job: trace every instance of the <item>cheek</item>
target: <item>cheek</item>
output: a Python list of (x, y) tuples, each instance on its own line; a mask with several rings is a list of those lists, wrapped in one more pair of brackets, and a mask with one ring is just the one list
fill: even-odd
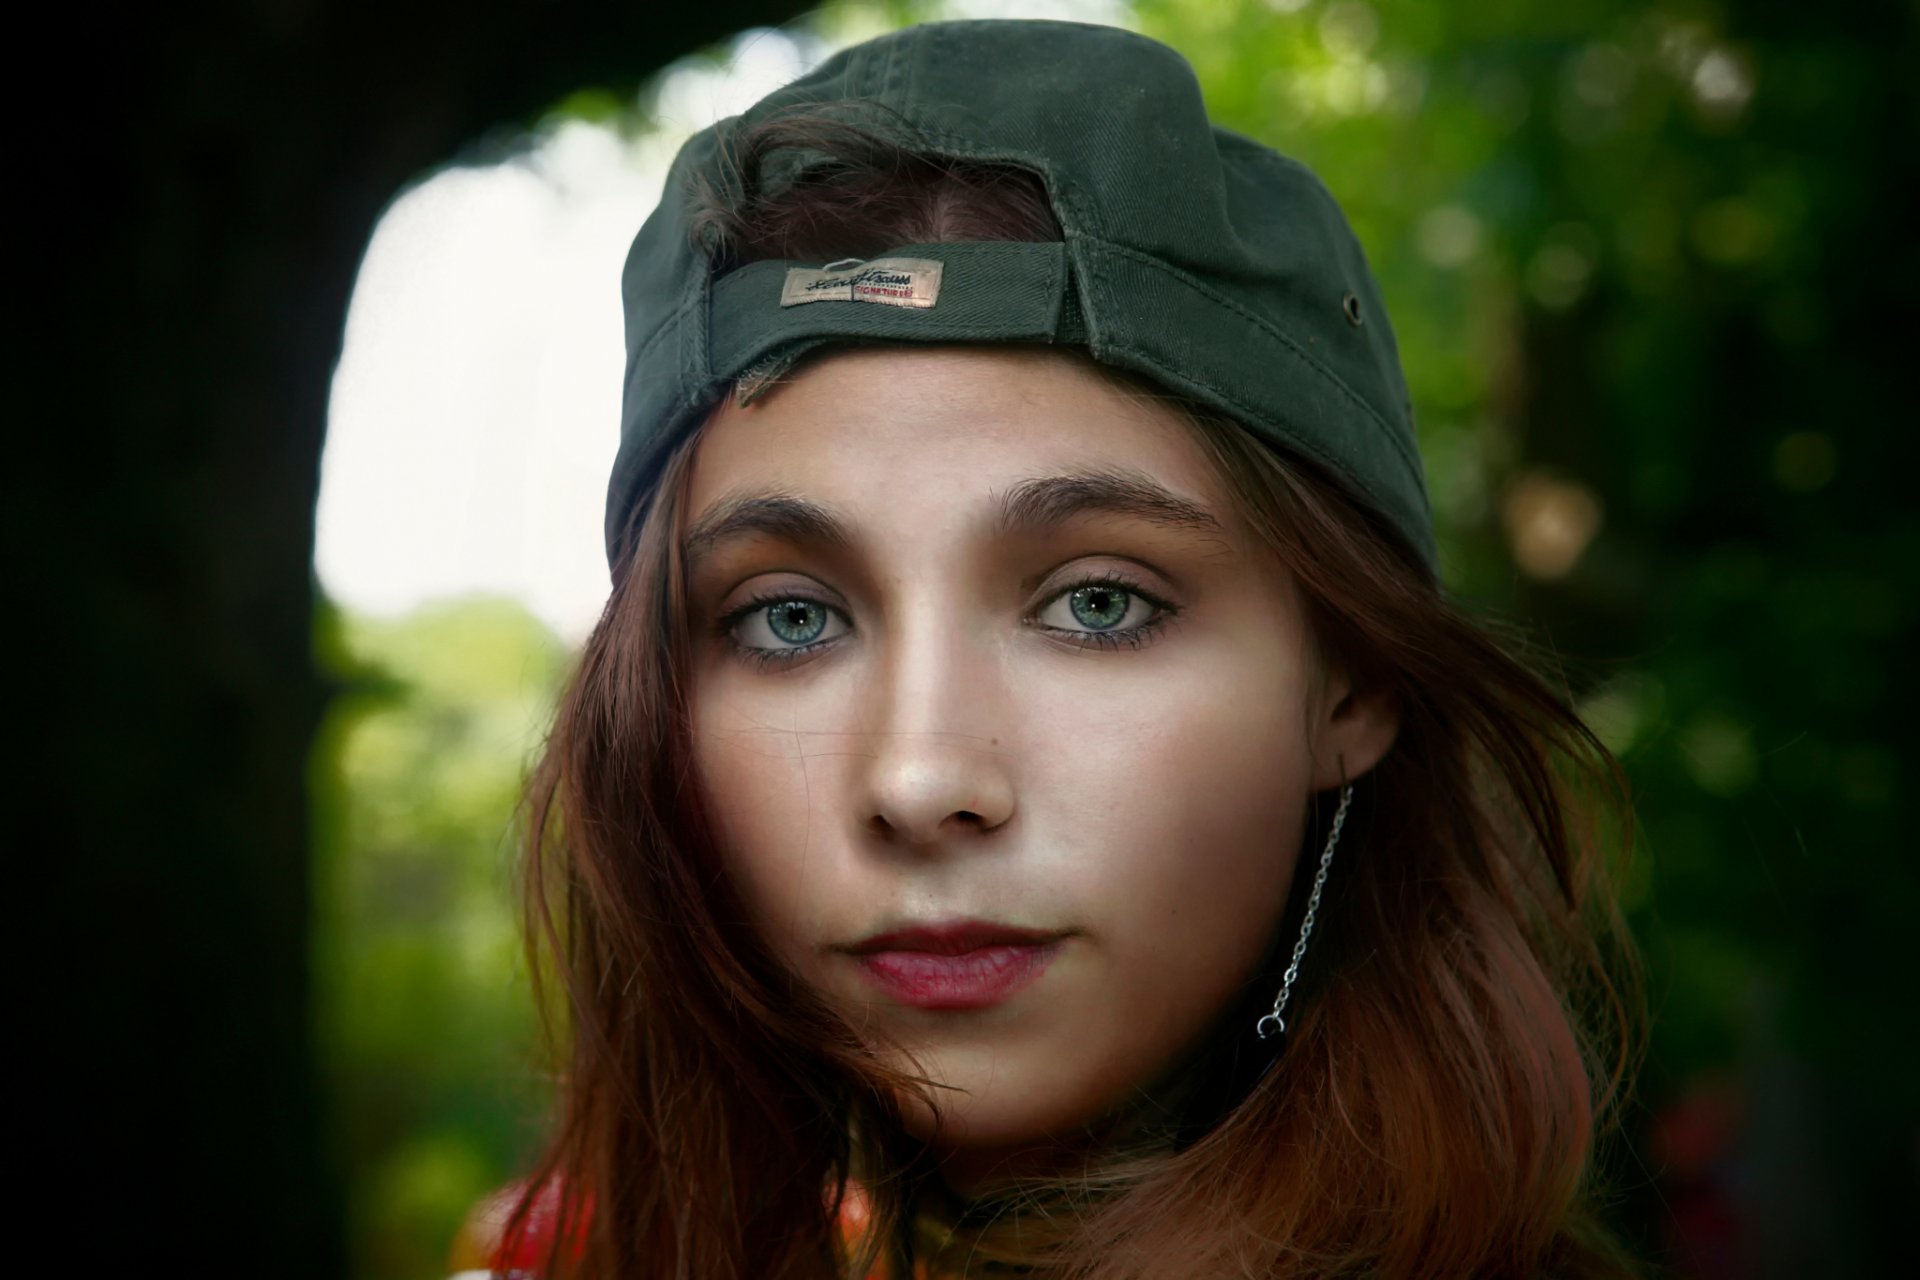
[(813, 906), (834, 896), (832, 860), (821, 855), (818, 807), (825, 800), (819, 760), (809, 761), (805, 754), (823, 751), (813, 734), (773, 728), (738, 701), (718, 697), (696, 700), (692, 747), (696, 778), (724, 853), (723, 866), (765, 937), (782, 953), (797, 955), (821, 929)]
[(1034, 704), (1057, 733), (1034, 733), (1022, 776), (1036, 879), (1087, 933), (1051, 991), (1044, 1015), (983, 1044), (935, 1043), (940, 1077), (970, 1090), (951, 1141), (960, 1146), (1010, 1141), (1085, 1121), (1123, 1100), (1190, 1048), (1244, 983), (1272, 938), (1296, 861), (1309, 773), (1298, 686), (1283, 668), (1261, 667), (1231, 681), (1217, 663), (1183, 677), (1174, 670), (1114, 711), (1089, 717), (1085, 701)]
[(1077, 893), (1100, 928), (1100, 943), (1175, 1023), (1212, 1012), (1257, 960), (1279, 914), (1294, 865), (1310, 772), (1298, 685), (1282, 660), (1238, 672), (1234, 680), (1215, 665), (1161, 682), (1151, 699), (1106, 733), (1081, 736), (1078, 748), (1036, 752), (1036, 758), (1054, 761), (1035, 783), (1053, 799), (1065, 825), (1057, 839), (1082, 861), (1072, 872)]

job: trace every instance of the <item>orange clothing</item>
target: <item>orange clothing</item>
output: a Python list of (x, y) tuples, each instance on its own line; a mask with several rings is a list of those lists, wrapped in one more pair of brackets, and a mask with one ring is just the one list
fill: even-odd
[[(474, 1280), (500, 1272), (534, 1279), (547, 1256), (558, 1224), (559, 1188), (551, 1182), (539, 1191), (529, 1216), (527, 1228), (509, 1249), (504, 1238), (506, 1226), (527, 1185), (518, 1181), (483, 1199), (471, 1212), (455, 1237), (449, 1259), (449, 1271), (458, 1280)], [(859, 1185), (850, 1184), (838, 1218), (842, 1239), (851, 1244), (868, 1230), (869, 1201)], [(867, 1275), (864, 1280), (902, 1280), (882, 1261)], [(925, 1260), (916, 1262), (910, 1280), (938, 1280)]]

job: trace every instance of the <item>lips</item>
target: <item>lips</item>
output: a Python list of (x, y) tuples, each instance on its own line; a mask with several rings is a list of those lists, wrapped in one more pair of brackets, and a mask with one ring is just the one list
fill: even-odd
[(884, 951), (910, 951), (952, 956), (991, 946), (1039, 946), (1063, 937), (1063, 932), (1029, 929), (983, 921), (963, 920), (905, 928), (874, 935), (846, 949), (859, 956)]
[(980, 921), (963, 921), (896, 930), (875, 935), (848, 949), (864, 979), (900, 1003), (927, 1010), (978, 1010), (998, 1004), (1039, 979), (1058, 953), (1066, 936), (1063, 932), (1026, 929)]

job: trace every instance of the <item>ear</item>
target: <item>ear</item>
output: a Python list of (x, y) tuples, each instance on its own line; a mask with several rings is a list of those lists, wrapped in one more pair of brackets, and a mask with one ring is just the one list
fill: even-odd
[(1357, 686), (1345, 672), (1337, 669), (1330, 669), (1314, 727), (1312, 790), (1319, 791), (1337, 788), (1358, 778), (1376, 765), (1392, 747), (1400, 726), (1399, 701), (1383, 688)]

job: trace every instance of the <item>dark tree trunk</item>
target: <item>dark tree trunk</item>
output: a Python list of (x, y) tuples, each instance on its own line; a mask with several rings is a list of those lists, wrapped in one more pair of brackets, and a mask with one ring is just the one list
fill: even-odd
[(12, 351), (28, 375), (10, 418), (19, 484), (6, 509), (23, 619), (52, 618), (52, 633), (32, 641), (41, 669), (21, 668), (28, 722), (15, 738), (39, 763), (21, 790), (27, 833), (8, 845), (35, 872), (15, 909), (26, 918), (26, 1015), (13, 1043), (52, 1087), (14, 1090), (29, 1119), (28, 1183), (61, 1211), (26, 1215), (6, 1266), (47, 1254), (64, 1275), (133, 1275), (170, 1268), (285, 1278), (342, 1273), (341, 1191), (321, 1125), (309, 1010), (306, 755), (326, 698), (311, 661), (313, 519), (326, 398), (353, 276), (378, 212), (402, 184), (493, 126), (521, 124), (575, 88), (631, 89), (665, 62), (744, 27), (789, 19), (793, 0), (449, 6), (256, 0), (189, 17), (164, 4), (114, 18), (72, 9), (67, 30), (16, 45), (16, 58), (53, 76), (14, 120), (28, 180), (11, 184), (26, 278), (45, 287)]

